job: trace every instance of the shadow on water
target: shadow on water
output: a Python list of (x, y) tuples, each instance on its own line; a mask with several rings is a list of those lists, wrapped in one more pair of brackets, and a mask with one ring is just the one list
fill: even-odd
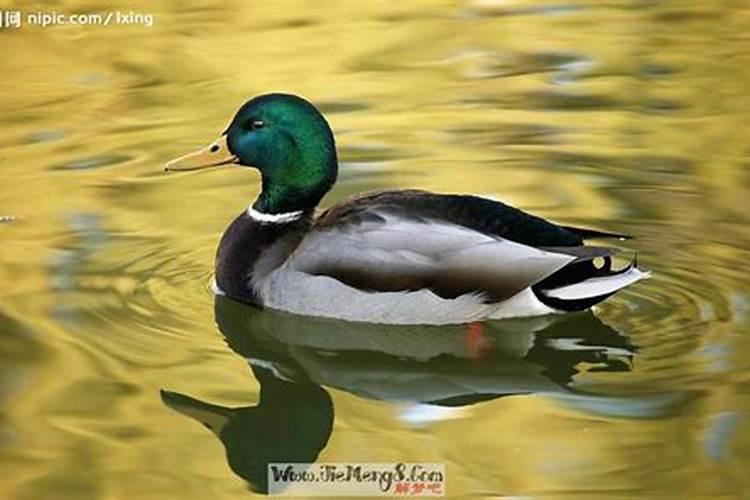
[(392, 326), (341, 322), (263, 311), (218, 295), (215, 302), (215, 319), (230, 348), (247, 361), (260, 386), (260, 398), (256, 406), (230, 408), (208, 403), (180, 393), (162, 390), (162, 400), (167, 406), (203, 424), (223, 442), (230, 468), (256, 491), (267, 492), (267, 464), (274, 462), (314, 462), (327, 444), (333, 430), (334, 407), (328, 388), (338, 389), (365, 398), (395, 403), (425, 406), (432, 409), (464, 407), (514, 395), (544, 394), (574, 407), (621, 417), (658, 417), (671, 412), (675, 398), (657, 398), (645, 403), (633, 398), (630, 405), (621, 398), (608, 408), (607, 397), (574, 389), (574, 378), (585, 366), (588, 371), (630, 371), (636, 351), (628, 339), (590, 313), (458, 326)]

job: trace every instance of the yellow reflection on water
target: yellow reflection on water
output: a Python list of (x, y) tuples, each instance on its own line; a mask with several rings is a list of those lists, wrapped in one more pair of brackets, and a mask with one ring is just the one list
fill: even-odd
[[(246, 98), (275, 89), (306, 95), (325, 112), (335, 130), (342, 164), (340, 180), (324, 204), (363, 190), (409, 187), (492, 196), (555, 220), (633, 233), (639, 238), (627, 244), (656, 277), (604, 305), (599, 315), (639, 345), (632, 373), (587, 373), (581, 384), (616, 394), (687, 391), (691, 401), (670, 417), (631, 419), (597, 416), (544, 396), (516, 396), (471, 406), (464, 417), (416, 430), (396, 420), (396, 407), (332, 390), (337, 419), (332, 439), (320, 457), (325, 461), (418, 461), (447, 463), (450, 495), (632, 496), (636, 494), (730, 496), (747, 490), (750, 363), (748, 273), (750, 54), (747, 50), (750, 10), (743, 2), (616, 3), (475, 0), (471, 2), (266, 2), (130, 3), (126, 9), (155, 15), (155, 24), (0, 28), (4, 72), (0, 84), (0, 215), (16, 217), (1, 224), (0, 361), (1, 498), (78, 498), (247, 496), (243, 482), (229, 471), (220, 445), (204, 429), (171, 413), (158, 399), (160, 387), (180, 389), (214, 402), (237, 406), (255, 403), (258, 389), (243, 360), (227, 348), (214, 323), (213, 299), (207, 288), (215, 246), (223, 228), (258, 192), (258, 174), (234, 169), (165, 176), (162, 162), (215, 137)], [(108, 11), (113, 5), (73, 1), (38, 8), (68, 13)], [(0, 1), (1, 11), (35, 9)]]

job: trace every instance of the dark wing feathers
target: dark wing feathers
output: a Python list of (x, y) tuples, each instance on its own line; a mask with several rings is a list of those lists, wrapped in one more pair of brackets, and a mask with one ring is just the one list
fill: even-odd
[(515, 242), (535, 247), (564, 247), (579, 246), (583, 244), (583, 240), (591, 238), (631, 238), (627, 235), (569, 226), (561, 226), (497, 201), (470, 195), (439, 194), (418, 190), (397, 190), (380, 192), (357, 197), (343, 202), (327, 210), (318, 220), (317, 224), (321, 226), (359, 223), (374, 218), (379, 218), (378, 211), (395, 213), (400, 216), (418, 219), (431, 219), (460, 225), (483, 233), (501, 237)]
[(470, 195), (439, 194), (416, 190), (400, 190), (380, 192), (366, 195), (346, 201), (329, 209), (318, 220), (317, 224), (321, 226), (363, 222), (363, 218), (378, 217), (376, 211), (394, 213), (402, 217), (443, 221), (472, 229), (482, 233), (501, 237), (519, 243), (535, 247), (552, 246), (582, 246), (583, 238), (578, 232), (587, 230), (576, 230), (560, 226), (497, 201)]
[(562, 226), (564, 229), (577, 235), (583, 239), (614, 238), (625, 240), (626, 239), (630, 239), (633, 237), (631, 235), (616, 233), (607, 232), (596, 230), (589, 229), (585, 228), (581, 228), (570, 226)]

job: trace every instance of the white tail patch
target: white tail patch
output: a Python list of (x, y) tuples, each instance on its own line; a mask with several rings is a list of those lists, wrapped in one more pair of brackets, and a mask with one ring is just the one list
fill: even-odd
[(611, 294), (631, 284), (646, 278), (650, 277), (651, 273), (642, 271), (635, 267), (631, 268), (619, 274), (609, 276), (589, 278), (581, 282), (552, 289), (541, 291), (546, 296), (561, 300), (578, 300), (592, 298)]

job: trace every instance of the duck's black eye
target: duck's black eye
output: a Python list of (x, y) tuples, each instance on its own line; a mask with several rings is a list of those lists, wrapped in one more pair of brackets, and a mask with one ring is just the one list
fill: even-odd
[(264, 127), (265, 123), (261, 120), (257, 119), (252, 119), (254, 120), (250, 120), (245, 124), (245, 128), (249, 130), (256, 130)]

